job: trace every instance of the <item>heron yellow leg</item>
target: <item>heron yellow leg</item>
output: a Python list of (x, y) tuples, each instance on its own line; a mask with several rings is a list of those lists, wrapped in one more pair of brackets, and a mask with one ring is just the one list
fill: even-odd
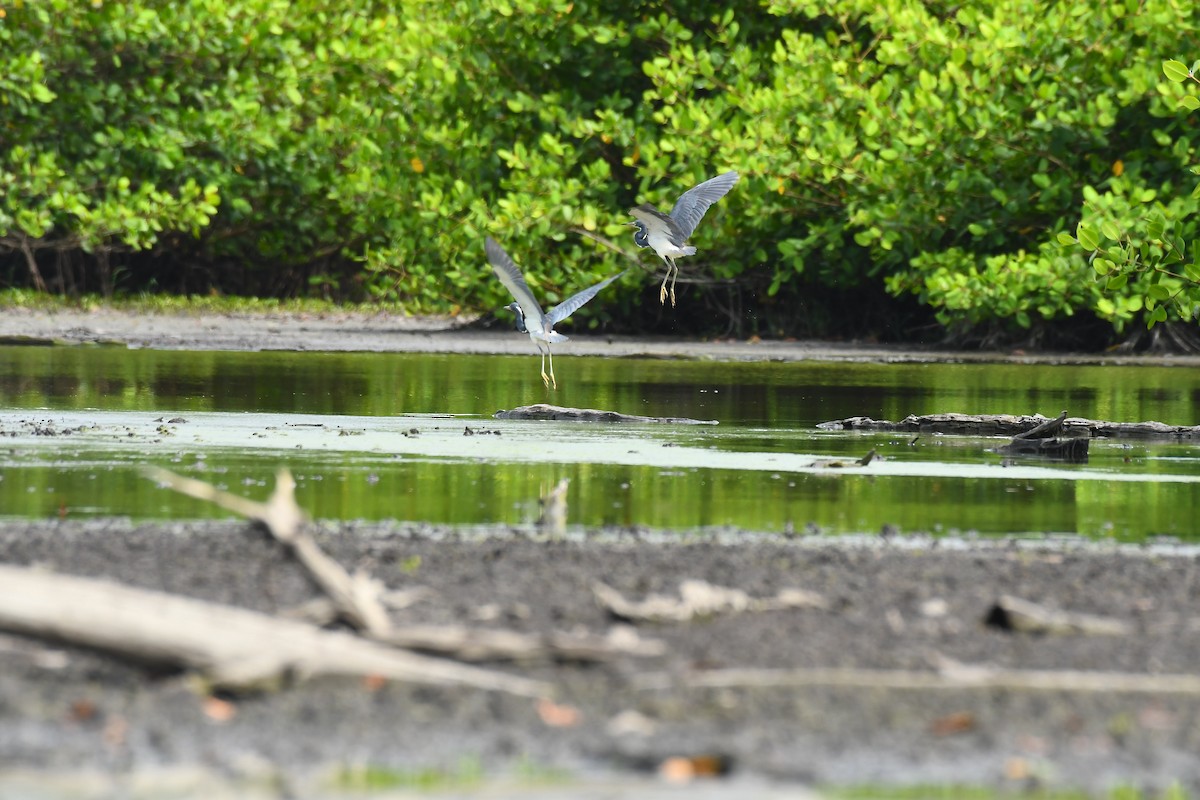
[(676, 307), (675, 283), (678, 276), (679, 269), (672, 259), (673, 272), (670, 289), (670, 296), (672, 307)]
[[(543, 381), (547, 388), (550, 388), (551, 382), (551, 377), (546, 372), (545, 367), (547, 351), (543, 351), (541, 346), (539, 343), (538, 348), (542, 358), (541, 361), (541, 376)], [(551, 363), (551, 371), (552, 369), (552, 361)]]
[[(667, 265), (666, 273), (660, 288), (660, 304), (665, 304), (668, 294), (668, 282), (671, 278), (673, 270), (678, 270), (670, 259), (663, 259)], [(673, 282), (669, 293), (672, 299), (672, 305), (675, 306), (674, 293), (674, 285)]]
[(550, 365), (550, 371), (549, 375), (550, 381), (548, 385), (552, 388), (556, 390), (557, 386), (554, 374), (552, 354), (548, 344), (547, 347), (547, 354)]

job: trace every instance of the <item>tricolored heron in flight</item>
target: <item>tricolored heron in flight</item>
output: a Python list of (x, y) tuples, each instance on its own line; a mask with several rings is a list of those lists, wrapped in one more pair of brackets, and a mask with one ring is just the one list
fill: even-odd
[(636, 226), (634, 241), (638, 247), (651, 247), (667, 265), (667, 271), (660, 289), (660, 303), (664, 303), (668, 295), (667, 280), (671, 281), (669, 295), (674, 307), (676, 302), (674, 289), (679, 270), (675, 262), (677, 257), (694, 255), (697, 249), (686, 242), (711, 205), (723, 197), (737, 183), (739, 176), (736, 171), (730, 171), (700, 183), (680, 196), (669, 214), (663, 213), (647, 202), (628, 211), (636, 220), (629, 225)]
[[(545, 314), (518, 267), (498, 243), (488, 236), (485, 242), (485, 249), (494, 272), (516, 300), (505, 308), (511, 309), (516, 316), (516, 329), (528, 335), (542, 355), (541, 377), (548, 388), (556, 388), (550, 344), (568, 341), (568, 337), (553, 330), (554, 325), (564, 320), (594, 297), (602, 289), (625, 273), (621, 272), (575, 294)], [(550, 371), (548, 375), (545, 368), (547, 357), (550, 361)]]

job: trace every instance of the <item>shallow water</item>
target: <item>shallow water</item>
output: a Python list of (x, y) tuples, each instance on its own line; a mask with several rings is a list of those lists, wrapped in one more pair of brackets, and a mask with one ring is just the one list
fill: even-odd
[[(299, 501), (317, 517), (525, 523), (537, 517), (539, 493), (566, 476), (571, 522), (676, 528), (728, 525), (764, 530), (872, 532), (889, 525), (903, 532), (1070, 533), (1138, 540), (1162, 534), (1194, 539), (1200, 500), (1200, 446), (1093, 441), (1088, 465), (1005, 461), (990, 451), (1000, 439), (833, 433), (815, 430), (816, 422), (856, 415), (893, 418), (932, 412), (1069, 414), (1111, 420), (1194, 424), (1200, 373), (1163, 367), (801, 363), (731, 363), (556, 357), (557, 393), (542, 388), (536, 357), (372, 354), (169, 352), (102, 348), (9, 348), (0, 349), (0, 514), (11, 517), (118, 515), (140, 518), (184, 518), (222, 515), (198, 501), (175, 496), (140, 475), (144, 464), (158, 464), (258, 498), (268, 493), (275, 468), (288, 465), (297, 476)], [(493, 421), (493, 411), (537, 402), (654, 415), (718, 420), (717, 426), (646, 425), (615, 426)], [(36, 436), (31, 420), (43, 420), (70, 435)], [(873, 447), (884, 458), (862, 468), (849, 463)]]

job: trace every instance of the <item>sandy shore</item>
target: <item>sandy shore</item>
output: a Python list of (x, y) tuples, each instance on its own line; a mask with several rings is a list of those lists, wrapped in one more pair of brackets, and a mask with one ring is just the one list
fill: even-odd
[[(0, 312), (0, 343), (49, 344), (110, 344), (160, 349), (209, 350), (262, 350), (527, 354), (533, 348), (528, 338), (501, 324), (489, 329), (465, 326), (463, 320), (358, 314), (314, 315), (138, 315), (114, 310), (45, 312), (3, 308)], [(1091, 353), (1027, 353), (1020, 351), (966, 351), (850, 343), (766, 340), (703, 340), (657, 337), (645, 338), (577, 333), (565, 325), (562, 330), (572, 338), (560, 349), (575, 355), (726, 360), (920, 362), (1042, 363), (1061, 364), (1139, 364), (1200, 366), (1198, 356), (1119, 356)]]

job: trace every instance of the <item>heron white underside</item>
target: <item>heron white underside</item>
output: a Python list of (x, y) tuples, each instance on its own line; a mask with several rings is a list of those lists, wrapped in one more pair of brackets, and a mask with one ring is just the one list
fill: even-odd
[[(664, 261), (667, 265), (667, 270), (660, 288), (660, 303), (664, 303), (669, 295), (673, 307), (676, 303), (675, 292), (675, 282), (680, 270), (673, 259), (683, 256), (690, 256), (696, 254), (696, 247), (685, 244), (681, 246), (672, 242), (667, 231), (652, 229), (647, 232), (647, 243)], [(670, 285), (668, 290), (668, 280)]]
[(684, 256), (690, 256), (696, 254), (696, 247), (685, 244), (681, 246), (675, 245), (670, 239), (666, 231), (649, 230), (647, 236), (648, 245), (663, 259), (672, 259)]
[(529, 319), (526, 320), (527, 333), (536, 345), (539, 341), (549, 343), (561, 343), (569, 340), (568, 336), (554, 331), (541, 329), (535, 331), (529, 324)]

